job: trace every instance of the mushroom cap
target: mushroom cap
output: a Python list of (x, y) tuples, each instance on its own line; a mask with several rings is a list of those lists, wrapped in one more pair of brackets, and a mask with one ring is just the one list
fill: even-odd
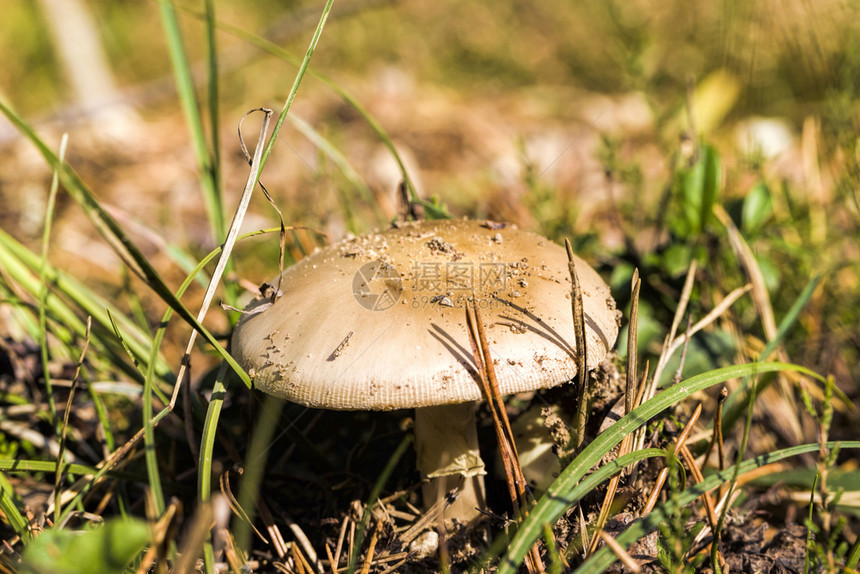
[[(571, 308), (571, 287), (566, 250), (545, 238), (512, 226), (465, 220), (408, 222), (384, 231), (350, 239), (319, 250), (289, 268), (271, 284), (282, 293), (274, 302), (258, 297), (246, 309), (233, 334), (231, 352), (249, 374), (258, 390), (302, 405), (339, 410), (388, 410), (481, 400), (482, 394), (467, 331), (466, 304), (478, 305), (502, 395), (552, 387), (571, 380), (576, 374), (576, 350)], [(577, 257), (575, 263), (582, 289), (586, 324), (587, 366), (596, 366), (616, 340), (620, 319), (608, 287), (591, 267)]]

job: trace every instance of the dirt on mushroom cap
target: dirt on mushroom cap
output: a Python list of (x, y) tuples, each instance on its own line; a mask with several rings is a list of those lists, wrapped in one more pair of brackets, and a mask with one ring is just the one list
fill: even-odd
[[(395, 228), (347, 240), (317, 251), (283, 273), (280, 279), (281, 296), (270, 306), (261, 298), (248, 306), (233, 335), (232, 353), (253, 376), (255, 386), (262, 391), (304, 405), (323, 408), (389, 410), (481, 399), (465, 323), (465, 306), (475, 304), (482, 312), (501, 390), (505, 394), (555, 386), (574, 377), (576, 354), (570, 306), (570, 284), (565, 249), (542, 237), (510, 226), (500, 228), (476, 221), (450, 220), (401, 224)], [(614, 343), (618, 330), (618, 315), (607, 285), (583, 260), (575, 261), (584, 292), (588, 364), (596, 366)]]

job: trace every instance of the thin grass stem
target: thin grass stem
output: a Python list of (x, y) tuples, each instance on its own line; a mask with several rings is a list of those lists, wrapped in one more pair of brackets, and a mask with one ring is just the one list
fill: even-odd
[[(39, 277), (41, 285), (39, 292), (39, 334), (40, 354), (51, 423), (56, 432), (59, 432), (56, 408), (53, 392), (50, 372), (48, 342), (48, 337), (46, 301), (49, 294), (49, 288), (46, 276), (46, 269), (48, 265), (48, 255), (54, 211), (59, 185), (59, 175), (54, 169), (50, 188), (44, 222), (41, 250), (41, 261), (39, 267)], [(61, 162), (65, 162), (65, 155), (68, 143), (68, 134), (64, 133), (59, 146), (58, 157)]]
[(91, 317), (87, 317), (87, 335), (84, 340), (69, 392), (63, 419), (63, 423), (60, 432), (59, 452), (57, 457), (54, 486), (54, 504), (55, 522), (57, 522), (60, 516), (61, 504), (61, 491), (60, 487), (64, 474), (62, 473), (64, 456), (66, 448), (67, 431), (76, 389), (81, 376), (81, 371), (88, 348), (90, 339), (90, 330), (92, 322)]

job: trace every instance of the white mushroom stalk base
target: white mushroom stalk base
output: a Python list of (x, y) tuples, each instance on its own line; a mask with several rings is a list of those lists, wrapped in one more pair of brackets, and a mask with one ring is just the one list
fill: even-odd
[(483, 477), (486, 472), (480, 456), (476, 424), (474, 402), (418, 408), (415, 412), (415, 446), (417, 454), (417, 465), (424, 483), (422, 491), (425, 510), (429, 510), (439, 501), (445, 499), (449, 492), (455, 491), (456, 497), (445, 509), (442, 514), (446, 529), (451, 529), (453, 519), (464, 525), (472, 525), (483, 515), (478, 511), (486, 506), (484, 481)]

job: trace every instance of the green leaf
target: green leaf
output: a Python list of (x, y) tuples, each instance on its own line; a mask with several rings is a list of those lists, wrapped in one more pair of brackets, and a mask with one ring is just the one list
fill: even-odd
[(685, 274), (689, 268), (691, 260), (693, 256), (693, 250), (690, 245), (683, 243), (675, 243), (668, 246), (663, 255), (662, 266), (670, 277), (679, 277)]
[(769, 257), (766, 254), (760, 253), (755, 255), (755, 258), (762, 275), (766, 289), (773, 295), (783, 283), (782, 271), (779, 266)]
[(750, 191), (744, 200), (741, 215), (741, 225), (742, 231), (746, 234), (752, 233), (759, 229), (764, 222), (773, 214), (773, 208), (771, 194), (765, 183), (759, 182)]
[(54, 528), (43, 533), (28, 546), (24, 553), (20, 572), (26, 574), (114, 574), (123, 570), (150, 540), (150, 530), (148, 524), (139, 520), (111, 520), (102, 526), (90, 530), (76, 531)]
[(719, 154), (713, 146), (703, 145), (700, 150), (699, 158), (693, 166), (681, 173), (680, 184), (680, 196), (681, 206), (687, 226), (686, 232), (690, 235), (697, 235), (703, 232), (712, 217), (713, 207), (716, 202), (721, 183), (721, 166)]

